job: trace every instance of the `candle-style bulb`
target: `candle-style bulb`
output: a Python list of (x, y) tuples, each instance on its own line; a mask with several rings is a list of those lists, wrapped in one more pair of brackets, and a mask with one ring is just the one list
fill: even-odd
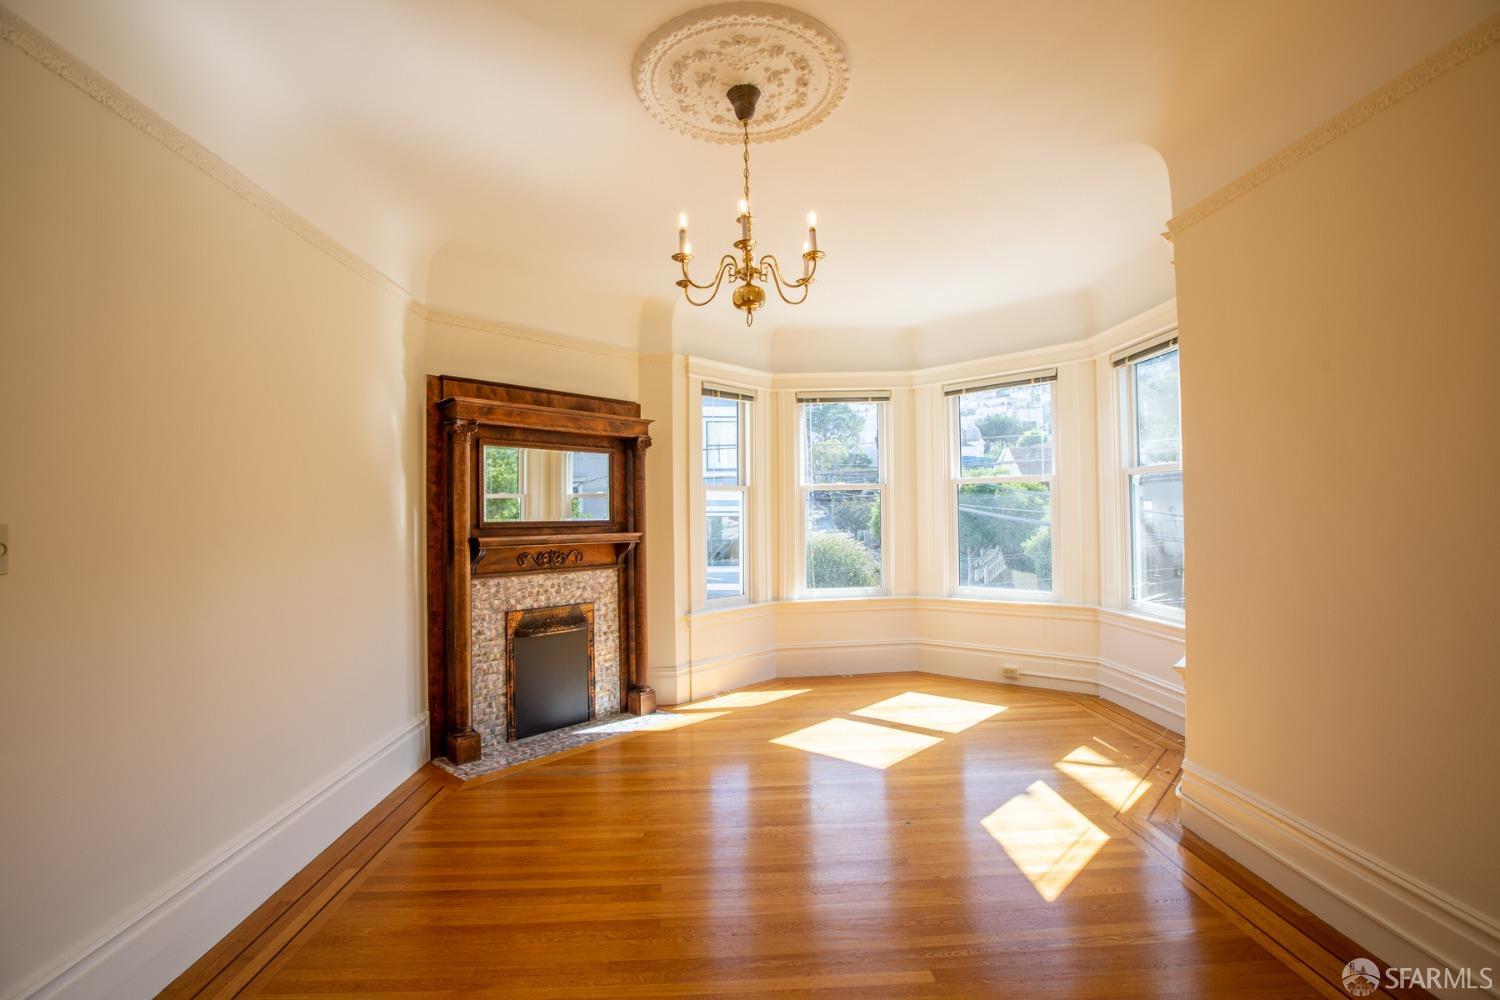
[(749, 209), (747, 201), (743, 198), (738, 201), (738, 214), (741, 216), (748, 214)]
[(690, 253), (689, 245), (687, 241), (687, 217), (685, 213), (679, 213), (678, 248), (678, 254), (686, 254)]
[(810, 211), (807, 216), (807, 224), (809, 229), (815, 229), (817, 224), (816, 212)]
[(809, 250), (814, 251), (818, 249), (817, 243), (816, 216), (816, 212), (808, 212), (808, 236), (807, 240)]
[(685, 212), (679, 213), (678, 224), (680, 229), (686, 229), (688, 226), (688, 218)]

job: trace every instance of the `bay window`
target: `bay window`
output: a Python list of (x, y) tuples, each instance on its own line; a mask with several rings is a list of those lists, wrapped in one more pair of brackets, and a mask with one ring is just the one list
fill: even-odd
[(949, 388), (950, 486), (953, 503), (958, 590), (987, 594), (1050, 594), (1053, 590), (1053, 479), (1055, 470), (1053, 436), (1053, 387), (1057, 377), (1055, 369)]
[(1113, 359), (1119, 371), (1122, 418), (1125, 490), (1127, 495), (1129, 603), (1154, 612), (1181, 615), (1184, 608), (1184, 535), (1178, 338), (1172, 337)]
[(799, 453), (799, 488), (802, 502), (803, 554), (801, 578), (803, 592), (820, 596), (878, 592), (883, 588), (885, 470), (882, 443), (888, 394), (798, 393)]
[(705, 521), (704, 550), (704, 601), (741, 599), (748, 595), (747, 541), (751, 395), (738, 390), (706, 386), (702, 390), (701, 429), (703, 506)]

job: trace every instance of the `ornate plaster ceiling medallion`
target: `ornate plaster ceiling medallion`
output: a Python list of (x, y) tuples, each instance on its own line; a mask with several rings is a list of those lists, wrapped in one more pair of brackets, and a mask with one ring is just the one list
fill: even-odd
[(760, 100), (750, 131), (751, 141), (773, 141), (803, 132), (825, 119), (841, 102), (849, 82), (849, 61), (844, 45), (826, 25), (800, 12), (774, 4), (744, 2), (702, 8), (671, 20), (649, 36), (636, 53), (633, 70), (638, 96), (649, 113), (664, 124), (690, 137), (720, 143), (742, 142), (742, 126), (724, 97), (730, 87), (749, 82), (760, 88)]

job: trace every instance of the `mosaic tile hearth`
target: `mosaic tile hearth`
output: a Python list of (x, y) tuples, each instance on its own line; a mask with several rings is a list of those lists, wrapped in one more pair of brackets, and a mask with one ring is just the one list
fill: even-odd
[(640, 716), (621, 713), (511, 742), (484, 743), (479, 761), (457, 766), (445, 758), (436, 758), (434, 763), (460, 778), (469, 779), (521, 763), (584, 745), (623, 733), (675, 727), (682, 724), (683, 717), (669, 712), (658, 711), (650, 715)]
[[(507, 611), (594, 603), (595, 697), (596, 722), (621, 712), (621, 639), (617, 569), (575, 571), (531, 573), (479, 578), (472, 582), (472, 716), (474, 728), (481, 734), (484, 757), (488, 757), (492, 748), (506, 745), (505, 719), (506, 673), (505, 629)], [(546, 739), (554, 734), (542, 734), (532, 739)]]

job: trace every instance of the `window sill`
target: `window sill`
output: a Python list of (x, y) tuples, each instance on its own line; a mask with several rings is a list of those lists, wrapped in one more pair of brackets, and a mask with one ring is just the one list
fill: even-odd
[(803, 593), (792, 599), (799, 602), (838, 601), (856, 599), (884, 598), (890, 596), (882, 589), (843, 589), (837, 590), (832, 589)]
[(1132, 603), (1121, 609), (1112, 609), (1115, 613), (1146, 620), (1155, 623), (1173, 625), (1185, 628), (1185, 615), (1182, 611), (1161, 606), (1137, 603)]
[(958, 587), (949, 595), (955, 599), (1003, 603), (1034, 604), (1058, 604), (1063, 603), (1055, 591), (993, 590), (982, 588), (970, 588)]

